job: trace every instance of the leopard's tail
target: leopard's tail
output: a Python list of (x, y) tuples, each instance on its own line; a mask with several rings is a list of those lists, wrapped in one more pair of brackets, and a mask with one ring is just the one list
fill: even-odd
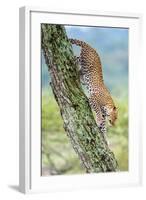
[(70, 38), (69, 41), (72, 43), (70, 44), (74, 44), (83, 48), (84, 46), (88, 46), (87, 45), (85, 42), (75, 39)]

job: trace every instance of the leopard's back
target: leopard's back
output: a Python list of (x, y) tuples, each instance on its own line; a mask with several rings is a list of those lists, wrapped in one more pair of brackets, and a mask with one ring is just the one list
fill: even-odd
[(70, 42), (77, 45), (81, 47), (81, 51), (79, 59), (80, 64), (84, 81), (88, 89), (90, 95), (89, 100), (91, 106), (96, 113), (98, 125), (100, 127), (102, 123), (102, 129), (105, 123), (105, 115), (109, 117), (109, 122), (110, 120), (113, 125), (117, 117), (117, 111), (112, 98), (109, 92), (104, 83), (102, 70), (102, 66), (99, 55), (98, 54), (91, 46), (82, 41), (74, 39), (70, 39)]
[(79, 60), (82, 69), (82, 73), (84, 76), (84, 81), (87, 86), (88, 89), (90, 94), (97, 93), (102, 91), (106, 92), (105, 89), (105, 87), (103, 79), (102, 66), (100, 58), (98, 54), (95, 49), (94, 50), (91, 46), (84, 42), (76, 39), (69, 39), (72, 44), (75, 44), (81, 47), (80, 58), (80, 62)]
[(85, 81), (89, 89), (90, 94), (91, 93), (95, 93), (98, 92), (99, 88), (104, 84), (103, 79), (102, 68), (100, 59), (98, 53), (92, 48), (88, 45), (86, 45), (81, 49), (80, 58), (82, 60), (80, 60), (83, 72), (85, 75)]

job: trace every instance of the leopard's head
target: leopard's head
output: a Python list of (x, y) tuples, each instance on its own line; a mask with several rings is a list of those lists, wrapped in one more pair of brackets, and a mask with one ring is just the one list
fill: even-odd
[(110, 124), (110, 125), (114, 126), (118, 116), (118, 112), (116, 107), (114, 106), (108, 106), (107, 109), (107, 118)]

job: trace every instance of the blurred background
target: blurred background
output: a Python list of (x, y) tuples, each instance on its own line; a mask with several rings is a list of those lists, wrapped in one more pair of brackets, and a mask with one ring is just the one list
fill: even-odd
[[(109, 141), (109, 145), (111, 149), (114, 153), (118, 161), (119, 165), (120, 171), (128, 171), (128, 29), (119, 28), (99, 27), (68, 26), (65, 26), (66, 31), (68, 38), (75, 38), (84, 41), (92, 46), (97, 51), (100, 56), (103, 68), (103, 74), (105, 83), (107, 87), (111, 93), (118, 108), (118, 119), (115, 127), (108, 128), (108, 132), (107, 136)], [(55, 100), (50, 87), (49, 83), (50, 79), (43, 55), (42, 53), (42, 66), (41, 64), (42, 72), (42, 175), (45, 176), (59, 174), (76, 174), (85, 172), (81, 165), (79, 160), (70, 143), (69, 139), (66, 134), (63, 128), (63, 122), (61, 118), (58, 106)], [(73, 46), (74, 54), (79, 56), (80, 48), (76, 46)]]

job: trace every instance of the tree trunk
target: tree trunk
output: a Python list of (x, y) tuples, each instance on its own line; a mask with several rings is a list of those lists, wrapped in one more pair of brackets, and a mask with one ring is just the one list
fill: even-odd
[(74, 57), (72, 47), (67, 37), (64, 26), (57, 25), (41, 24), (41, 41), (42, 49), (45, 59), (51, 78), (51, 86), (56, 100), (60, 109), (60, 112), (64, 122), (64, 128), (70, 140), (72, 145), (87, 173), (96, 172), (104, 172), (117, 171), (118, 165), (113, 153), (111, 152), (105, 139), (101, 133), (100, 133), (94, 118), (86, 96), (85, 95), (81, 86), (78, 73), (76, 64), (74, 61)]

